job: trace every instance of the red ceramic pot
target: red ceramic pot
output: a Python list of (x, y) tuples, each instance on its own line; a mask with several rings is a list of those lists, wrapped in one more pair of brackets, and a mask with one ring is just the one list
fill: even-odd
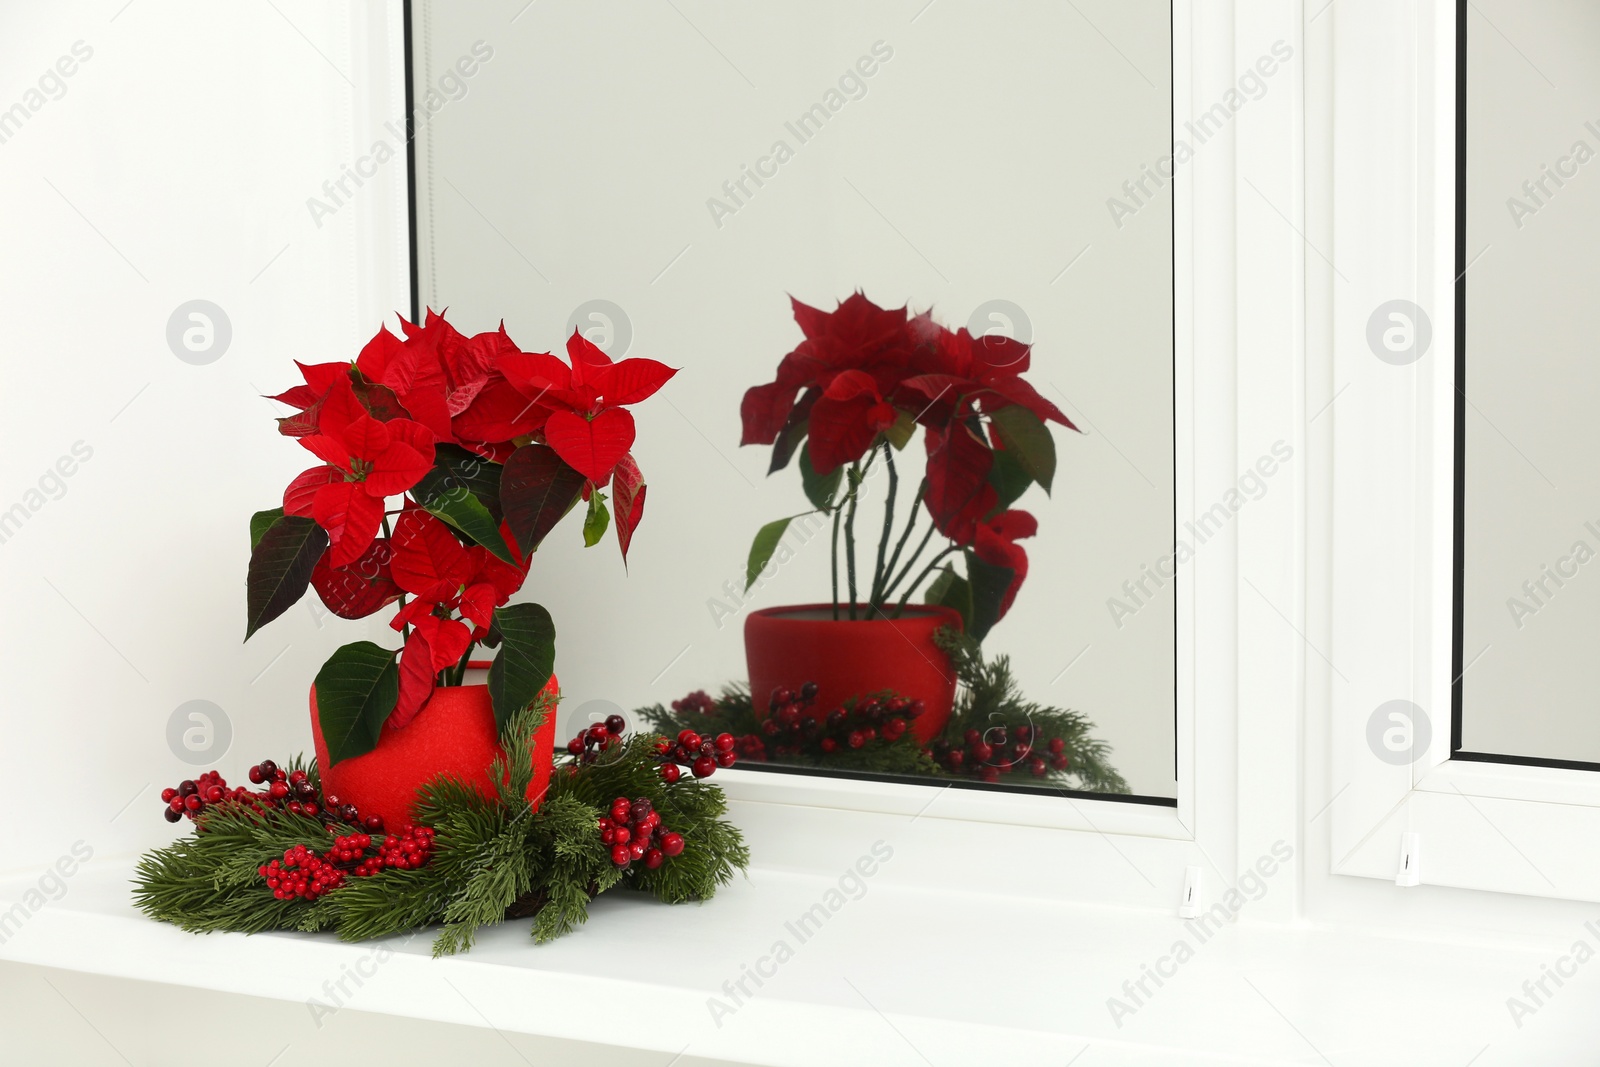
[[(490, 771), (493, 760), (503, 754), (487, 685), (439, 687), (415, 718), (401, 730), (386, 724), (373, 751), (331, 765), (320, 726), (314, 685), (311, 694), (311, 726), (324, 792), (356, 806), (362, 815), (379, 814), (391, 831), (411, 821), (411, 810), (418, 788), (444, 773), (477, 785), (486, 795), (494, 795)], [(527, 795), (536, 807), (548, 785), (552, 770), (556, 717), (552, 710), (535, 735), (533, 759), (534, 776)], [(557, 679), (552, 675), (544, 691), (556, 693)]]
[(756, 714), (766, 716), (769, 696), (779, 686), (796, 689), (809, 680), (820, 687), (812, 710), (819, 718), (848, 698), (886, 688), (924, 703), (924, 713), (909, 724), (912, 735), (925, 745), (942, 730), (951, 713), (957, 680), (948, 656), (933, 643), (933, 634), (944, 625), (961, 630), (961, 615), (951, 608), (924, 605), (908, 606), (900, 619), (834, 620), (831, 603), (768, 608), (751, 613), (745, 623), (747, 666)]

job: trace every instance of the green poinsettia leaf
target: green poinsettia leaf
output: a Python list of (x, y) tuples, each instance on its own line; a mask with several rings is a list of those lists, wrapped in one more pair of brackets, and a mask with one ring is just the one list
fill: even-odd
[(490, 669), (488, 685), (498, 729), (503, 730), (511, 717), (532, 703), (550, 679), (554, 665), (556, 630), (549, 612), (538, 604), (516, 604), (498, 608), (493, 612), (493, 622), (501, 637), (501, 648)]
[(924, 600), (926, 604), (952, 608), (960, 614), (964, 631), (970, 631), (972, 622), (973, 598), (971, 584), (947, 564), (925, 591)]
[(605, 503), (605, 495), (596, 489), (591, 496), (583, 528), (585, 547), (592, 547), (598, 543), (604, 535), (610, 524), (610, 515)]
[(1044, 423), (1027, 408), (1019, 404), (1012, 404), (994, 411), (990, 416), (1007, 451), (1013, 452), (1024, 470), (1049, 493), (1056, 468), (1056, 454), (1053, 438)]
[(797, 516), (791, 516), (765, 524), (760, 528), (754, 538), (748, 556), (745, 592), (754, 585), (756, 579), (769, 563), (789, 525)]
[(1009, 449), (997, 449), (992, 451), (993, 463), (987, 481), (996, 490), (997, 502), (991, 512), (991, 516), (1007, 509), (1021, 497), (1034, 482), (1033, 477), (1024, 466), (1016, 451)]
[(284, 516), (284, 509), (280, 507), (258, 512), (252, 515), (250, 522), (250, 540), (252, 552), (256, 548), (265, 532), (280, 518)]
[(319, 671), (314, 682), (319, 723), (331, 764), (366, 753), (376, 747), (383, 725), (394, 708), (399, 696), (399, 674), (394, 651), (364, 641), (346, 645), (336, 650)]
[(965, 551), (967, 578), (971, 591), (971, 614), (966, 620), (966, 631), (973, 639), (981, 642), (999, 619), (1001, 603), (1014, 575), (1012, 569), (985, 563), (970, 549)]
[(329, 545), (328, 534), (310, 517), (284, 515), (280, 513), (258, 536), (252, 519), (253, 546), (247, 576), (247, 630), (245, 640), (263, 626), (279, 616), (302, 597), (308, 587), (315, 564)]
[[(438, 457), (434, 466), (409, 492), (420, 506), (505, 562), (515, 565), (516, 561), (501, 534), (498, 520), (478, 492), (494, 491), (493, 499), (498, 507), (499, 466), (458, 449), (451, 453)], [(494, 468), (492, 475), (480, 473), (483, 468)]]
[(810, 460), (808, 443), (800, 451), (799, 465), (805, 494), (810, 502), (819, 510), (827, 510), (831, 507), (842, 480), (845, 468), (841, 466), (826, 476), (821, 476), (817, 474)]

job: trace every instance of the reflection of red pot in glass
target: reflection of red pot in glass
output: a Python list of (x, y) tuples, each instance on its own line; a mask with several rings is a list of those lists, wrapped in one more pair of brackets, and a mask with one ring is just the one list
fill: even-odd
[(908, 606), (900, 619), (835, 620), (831, 603), (768, 608), (749, 614), (745, 624), (747, 666), (756, 715), (766, 717), (770, 693), (779, 686), (797, 690), (806, 682), (815, 682), (819, 689), (812, 711), (819, 718), (851, 697), (886, 689), (924, 702), (924, 713), (910, 723), (910, 733), (925, 745), (942, 730), (951, 713), (957, 678), (948, 656), (933, 642), (933, 634), (944, 625), (961, 630), (959, 613), (942, 606)]
[[(502, 751), (487, 685), (465, 685), (437, 688), (417, 716), (402, 730), (385, 725), (374, 750), (331, 765), (320, 726), (314, 686), (311, 695), (311, 725), (324, 794), (355, 805), (363, 815), (378, 814), (391, 831), (412, 821), (411, 810), (419, 788), (439, 775), (450, 775), (471, 783), (488, 795), (494, 795), (489, 768)], [(536, 809), (551, 777), (556, 720), (553, 708), (535, 734), (533, 757), (534, 776), (527, 795)], [(543, 692), (554, 693), (558, 687), (553, 675)]]

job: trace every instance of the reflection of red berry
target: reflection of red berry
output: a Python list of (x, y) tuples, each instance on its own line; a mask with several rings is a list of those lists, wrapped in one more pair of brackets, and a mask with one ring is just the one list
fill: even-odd
[(1028, 763), (1029, 769), (1032, 774), (1037, 777), (1041, 777), (1045, 775), (1047, 771), (1046, 761), (1036, 756), (1030, 759)]
[(986, 763), (993, 756), (993, 748), (989, 745), (981, 740), (969, 746), (968, 750), (971, 757), (975, 762), (982, 763)]
[(831, 737), (824, 737), (820, 742), (820, 747), (823, 752), (832, 754), (838, 747), (837, 741)]
[(989, 783), (993, 783), (998, 781), (1000, 774), (999, 769), (990, 765), (984, 765), (979, 770), (979, 775), (982, 781)]
[(862, 731), (856, 730), (850, 732), (847, 739), (849, 746), (853, 749), (858, 749), (864, 746), (866, 742), (866, 736)]
[(1064, 739), (1057, 737), (1049, 740), (1047, 747), (1049, 752), (1054, 755), (1060, 755), (1065, 749)]

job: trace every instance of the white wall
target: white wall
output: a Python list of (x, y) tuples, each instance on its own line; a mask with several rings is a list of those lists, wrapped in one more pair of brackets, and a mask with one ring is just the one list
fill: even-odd
[[(211, 701), (231, 728), (231, 743), (200, 757), (236, 771), (261, 758), (309, 749), (305, 691), (326, 653), (351, 635), (298, 608), (243, 646), (248, 515), (277, 503), (287, 479), (307, 465), (299, 447), (275, 434), (273, 406), (259, 397), (293, 384), (292, 357), (311, 362), (353, 357), (385, 313), (407, 308), (403, 155), (316, 226), (305, 202), (381, 135), (382, 121), (401, 114), (399, 76), (387, 59), (398, 37), (397, 4), (134, 2), (32, 4), (0, 4), (0, 106), (16, 116), (0, 149), (0, 283), (7, 329), (0, 353), (4, 448), (0, 448), (0, 507), (14, 516), (0, 549), (0, 578), (9, 607), (0, 623), (0, 778), (37, 813), (7, 820), (4, 869), (46, 864), (80, 838), (102, 856), (169, 840), (156, 792), (195, 771), (168, 748), (168, 719), (186, 701)], [(231, 325), (231, 343), (205, 366), (182, 361), (167, 344), (168, 319), (179, 306), (199, 298), (221, 307)], [(76, 48), (80, 63), (58, 86), (46, 73)], [(75, 450), (81, 461), (59, 483), (43, 475)]]

